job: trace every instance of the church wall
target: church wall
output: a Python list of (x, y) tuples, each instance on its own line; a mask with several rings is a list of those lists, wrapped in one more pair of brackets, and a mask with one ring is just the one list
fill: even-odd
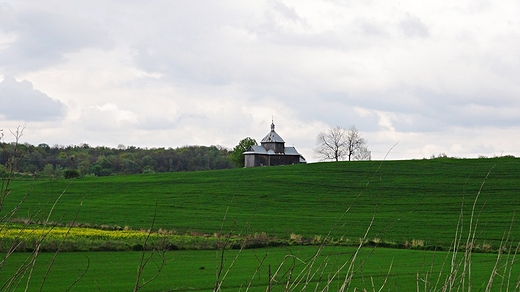
[(269, 156), (270, 163), (268, 164), (271, 166), (285, 165), (298, 164), (299, 162), (299, 156), (287, 155), (273, 155)]
[(245, 157), (245, 165), (243, 166), (248, 167), (254, 167), (255, 165), (255, 155), (244, 155)]
[(269, 159), (268, 155), (250, 154), (249, 155), (245, 155), (245, 167), (249, 167), (268, 166), (269, 164)]
[(245, 167), (271, 166), (298, 164), (300, 163), (300, 155), (274, 155), (250, 154), (245, 156)]

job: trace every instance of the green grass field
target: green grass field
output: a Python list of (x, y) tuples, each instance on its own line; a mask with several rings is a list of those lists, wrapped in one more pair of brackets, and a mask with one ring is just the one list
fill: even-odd
[(211, 234), (233, 230), (237, 234), (265, 232), (270, 236), (287, 238), (294, 233), (304, 237), (325, 236), (330, 230), (335, 238), (348, 238), (355, 241), (362, 236), (375, 217), (368, 238), (377, 238), (391, 242), (402, 243), (416, 239), (423, 240), (428, 245), (449, 245), (453, 240), (462, 207), (464, 213), (463, 222), (466, 229), (474, 200), (482, 184), (482, 190), (475, 208), (475, 217), (478, 221), (477, 241), (496, 245), (512, 224), (513, 241), (520, 232), (520, 226), (512, 223), (520, 201), (520, 159), (501, 158), (497, 159), (443, 159), (406, 161), (325, 163), (266, 168), (258, 168), (200, 172), (105, 177), (101, 178), (90, 177), (71, 181), (16, 181), (12, 183), (13, 194), (9, 196), (5, 208), (13, 208), (27, 191), (31, 193), (16, 215), (22, 217), (45, 217), (58, 195), (64, 193), (53, 213), (51, 220), (65, 222), (72, 221), (78, 210), (77, 222), (99, 225), (129, 226), (134, 229), (149, 229), (154, 218), (154, 211), (158, 210), (154, 227), (183, 233), (190, 232)]
[[(17, 179), (10, 184), (11, 193), (6, 200), (2, 210), (13, 210), (21, 202), (15, 217), (43, 221), (52, 208), (51, 221), (65, 224), (71, 222), (91, 226), (117, 226), (137, 229), (173, 230), (175, 234), (208, 235), (219, 233), (241, 236), (264, 232), (272, 238), (324, 238), (330, 233), (330, 242), (357, 245), (368, 229), (367, 240), (407, 247), (449, 249), (458, 233), (464, 243), (470, 230), (475, 230), (475, 248), (497, 251), (506, 236), (513, 249), (520, 238), (520, 227), (515, 217), (520, 201), (520, 159), (505, 157), (489, 159), (443, 159), (377, 162), (373, 161), (330, 163), (214, 171), (83, 178), (74, 180)], [(223, 285), (227, 291), (243, 291), (253, 277), (251, 291), (265, 291), (269, 272), (277, 268), (287, 255), (297, 255), (293, 270), (289, 261), (285, 263), (275, 291), (282, 291), (284, 279), (291, 275), (292, 282), (302, 269), (314, 277), (310, 284), (321, 287), (340, 266), (350, 261), (355, 249), (351, 246), (331, 246), (326, 247), (311, 269), (305, 268), (318, 246), (295, 246), (243, 250), (231, 269)], [(364, 247), (354, 262), (354, 275), (350, 289), (380, 287), (384, 282), (387, 291), (409, 291), (417, 289), (417, 284), (434, 286), (435, 281), (443, 282), (450, 268), (451, 253), (404, 249), (387, 249)], [(45, 280), (45, 291), (63, 291), (86, 269), (88, 257), (90, 264), (87, 272), (71, 291), (127, 291), (133, 289), (140, 252), (61, 252)], [(142, 291), (209, 291), (215, 286), (216, 252), (209, 250), (180, 250), (167, 252), (168, 263), (157, 278)], [(471, 257), (471, 287), (481, 291), (491, 275), (497, 254), (477, 253)], [(38, 290), (53, 253), (44, 253), (39, 256), (31, 281), (31, 291)], [(0, 284), (4, 282), (22, 262), (27, 253), (14, 253), (1, 269)], [(500, 270), (501, 277), (512, 271), (510, 287), (518, 282), (519, 270), (513, 265), (516, 259), (508, 258), (506, 263), (513, 266), (512, 270)], [(226, 251), (224, 269), (228, 269), (238, 250)], [(149, 278), (154, 272), (154, 263), (149, 263), (143, 278)], [(330, 289), (337, 291), (343, 280), (331, 284)], [(342, 268), (338, 278), (344, 278), (346, 268)], [(262, 266), (255, 275), (262, 258), (267, 254)], [(501, 287), (501, 280), (496, 280), (493, 287)], [(502, 258), (501, 267), (507, 267)], [(26, 287), (21, 284), (19, 292)]]
[[(32, 275), (30, 291), (38, 291), (43, 282), (43, 291), (64, 291), (87, 270), (70, 291), (132, 291), (141, 252), (92, 252), (88, 253), (60, 253), (44, 282), (43, 280), (53, 253), (43, 253), (38, 260), (38, 267)], [(349, 291), (356, 289), (376, 290), (384, 285), (384, 291), (416, 291), (417, 278), (429, 280), (430, 289), (435, 287), (436, 278), (441, 278), (441, 283), (437, 285), (438, 291), (450, 267), (443, 266), (449, 253), (440, 252), (388, 249), (374, 249), (364, 248), (357, 257), (352, 281)], [(295, 282), (309, 263), (318, 248), (298, 246), (289, 248), (271, 248), (244, 250), (230, 268), (231, 264), (237, 255), (237, 250), (226, 252), (224, 272), (229, 271), (222, 283), (223, 291), (245, 291), (249, 285), (249, 291), (266, 291), (270, 270), (272, 276), (281, 265), (281, 269), (272, 285), (273, 291), (282, 291), (289, 276)], [(166, 254), (167, 264), (156, 279), (143, 287), (142, 291), (212, 291), (215, 284), (216, 264), (216, 251), (173, 251)], [(313, 292), (316, 286), (322, 288), (343, 263), (348, 262), (356, 249), (351, 247), (329, 247), (324, 249), (311, 271), (315, 273), (308, 285)], [(481, 290), (487, 283), (496, 260), (496, 254), (474, 254), (473, 258), (472, 277), (472, 288), (477, 291)], [(27, 253), (16, 253), (0, 275), (0, 283), (5, 282), (6, 278), (27, 257)], [(344, 268), (329, 287), (331, 291), (337, 291), (345, 278), (347, 268)], [(149, 279), (156, 273), (155, 266), (151, 265), (145, 271), (142, 278)], [(505, 290), (506, 285), (498, 279), (493, 286), (493, 291)], [(294, 291), (302, 291), (304, 281), (298, 285), (294, 283)], [(23, 291), (26, 283), (22, 281), (19, 288), (13, 291)], [(520, 270), (516, 268), (513, 272), (517, 276)], [(513, 282), (508, 287), (513, 288)]]

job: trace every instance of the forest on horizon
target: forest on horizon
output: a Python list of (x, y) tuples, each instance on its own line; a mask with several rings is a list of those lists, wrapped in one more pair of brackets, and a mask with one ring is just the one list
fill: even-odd
[(104, 176), (119, 174), (132, 174), (162, 172), (210, 170), (233, 168), (234, 166), (230, 159), (231, 150), (221, 146), (186, 146), (175, 148), (141, 148), (134, 146), (126, 146), (120, 145), (116, 148), (101, 146), (93, 147), (85, 143), (78, 145), (71, 145), (67, 146), (59, 145), (50, 146), (41, 142), (37, 146), (26, 143), (0, 143), (3, 150), (0, 154), (0, 166), (2, 173), (9, 164), (15, 172), (50, 177), (61, 177), (66, 170), (72, 170), (81, 176), (89, 175)]

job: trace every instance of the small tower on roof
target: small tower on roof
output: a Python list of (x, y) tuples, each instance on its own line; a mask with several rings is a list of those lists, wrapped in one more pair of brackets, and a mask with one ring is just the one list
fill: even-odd
[(271, 150), (275, 153), (284, 153), (285, 151), (285, 142), (275, 131), (275, 125), (273, 120), (271, 126), (271, 131), (261, 140), (261, 144), (267, 151)]

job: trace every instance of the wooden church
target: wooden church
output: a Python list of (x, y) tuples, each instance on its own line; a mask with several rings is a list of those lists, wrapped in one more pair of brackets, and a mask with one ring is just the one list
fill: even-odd
[(287, 165), (303, 163), (307, 163), (305, 159), (302, 155), (298, 153), (295, 147), (285, 147), (285, 142), (275, 131), (275, 126), (273, 121), (271, 125), (271, 130), (262, 140), (260, 145), (253, 145), (247, 151), (243, 153), (245, 158), (245, 167), (270, 166)]

